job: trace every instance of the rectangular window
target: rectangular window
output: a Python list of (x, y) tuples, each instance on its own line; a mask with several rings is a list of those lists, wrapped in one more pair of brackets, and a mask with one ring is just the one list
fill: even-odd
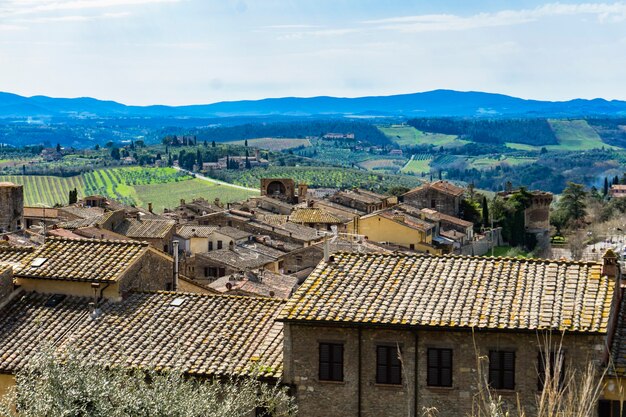
[(553, 384), (554, 378), (559, 378), (558, 387), (563, 389), (564, 383), (564, 357), (562, 352), (549, 352), (549, 362), (546, 361), (546, 353), (541, 350), (538, 354), (538, 390), (543, 391), (546, 381), (546, 377), (548, 377), (548, 383)]
[(212, 251), (213, 249), (213, 241), (209, 241), (208, 244), (208, 251)]
[(435, 199), (431, 199), (431, 208), (434, 208), (432, 209), (436, 208), (436, 201)]
[(626, 417), (626, 407), (620, 401), (610, 400), (599, 400), (598, 405), (598, 417)]
[(427, 385), (429, 386), (452, 387), (452, 349), (446, 349), (432, 348), (427, 350)]
[(319, 343), (319, 380), (328, 381), (343, 381), (343, 344), (337, 343)]
[(387, 346), (383, 345), (381, 346), (377, 346), (377, 363), (376, 382), (380, 384), (401, 384), (401, 363), (399, 357), (400, 352), (398, 346)]
[(515, 388), (515, 351), (496, 351), (494, 350), (489, 352), (489, 383), (493, 389), (509, 389), (511, 390)]
[(223, 242), (220, 240), (218, 240), (217, 243), (217, 248), (218, 250), (223, 248)]

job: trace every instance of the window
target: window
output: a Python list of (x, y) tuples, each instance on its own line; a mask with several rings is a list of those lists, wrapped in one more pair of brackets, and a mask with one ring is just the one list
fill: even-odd
[(429, 348), (427, 352), (427, 386), (452, 387), (452, 349)]
[(376, 382), (380, 384), (401, 384), (401, 365), (399, 357), (400, 352), (397, 346), (383, 346), (377, 346), (377, 363)]
[(410, 250), (414, 250), (415, 249), (415, 245), (414, 244), (410, 244)]
[(213, 249), (213, 241), (209, 241), (208, 244), (208, 251), (212, 251)]
[(437, 204), (436, 206), (436, 199), (431, 199), (431, 208), (434, 208), (432, 209), (436, 208)]
[(208, 276), (211, 277), (217, 277), (218, 271), (216, 267), (209, 267), (208, 270)]
[(330, 381), (343, 381), (343, 344), (337, 343), (319, 343), (319, 380)]
[[(558, 372), (559, 383), (559, 388), (564, 387), (564, 371), (563, 367), (564, 363), (564, 357), (562, 352), (549, 352), (549, 363), (546, 363), (546, 352), (540, 351), (538, 354), (538, 391), (543, 391), (547, 375), (549, 378), (549, 382), (553, 380), (556, 376), (554, 372)], [(546, 370), (548, 373), (546, 376)]]
[(221, 250), (223, 246), (223, 242), (220, 240), (218, 240), (217, 243), (217, 247), (218, 251), (220, 248)]
[(621, 401), (601, 400), (598, 403), (598, 417), (626, 417), (626, 407), (622, 405)]
[(511, 351), (489, 351), (489, 383), (493, 389), (515, 389), (515, 352)]

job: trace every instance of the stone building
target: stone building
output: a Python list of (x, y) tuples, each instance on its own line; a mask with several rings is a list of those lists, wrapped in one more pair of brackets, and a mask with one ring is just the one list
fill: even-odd
[[(547, 245), (550, 237), (550, 206), (553, 200), (553, 196), (551, 193), (542, 191), (530, 191), (530, 204), (524, 211), (524, 224), (526, 233), (534, 235), (539, 244)], [(498, 193), (498, 195), (506, 200), (520, 190), (512, 190)]]
[(340, 191), (329, 197), (328, 200), (333, 203), (349, 208), (358, 210), (364, 213), (370, 213), (390, 207), (398, 203), (397, 197), (393, 196), (388, 196), (362, 189), (356, 188), (352, 190)]
[(11, 297), (0, 301), (0, 397), (15, 384), (14, 377), (36, 353), (46, 346), (53, 345), (58, 352), (70, 350), (78, 356), (97, 360), (102, 365), (162, 370), (175, 368), (190, 377), (206, 379), (249, 376), (258, 369), (258, 377), (270, 381), (276, 381), (282, 373), (282, 324), (274, 321), (285, 303), (281, 300), (262, 297), (245, 297), (169, 292), (133, 292), (118, 302), (105, 300), (94, 310), (92, 298), (70, 295), (48, 294), (20, 289)]
[(424, 208), (433, 209), (444, 214), (456, 217), (460, 217), (460, 204), (465, 192), (463, 188), (457, 186), (447, 181), (439, 181), (422, 185), (406, 193), (401, 197), (401, 201), (416, 208), (420, 209)]
[(17, 231), (22, 229), (24, 221), (23, 216), (24, 199), (23, 194), (23, 186), (8, 182), (0, 182), (0, 233)]
[(508, 409), (515, 410), (518, 397), (528, 416), (536, 414), (536, 395), (542, 388), (542, 370), (546, 364), (541, 353), (555, 349), (549, 338), (552, 332), (563, 347), (565, 368), (582, 370), (589, 362), (600, 363), (606, 359), (608, 338), (615, 326), (615, 312), (620, 303), (619, 270), (610, 258), (604, 264), (563, 261), (396, 254), (344, 254), (335, 255), (319, 265), (288, 302), (279, 319), (284, 325), (284, 382), (294, 385), (300, 416), (419, 416), (425, 407), (435, 407), (442, 416), (470, 415), (480, 379), (484, 376)]
[(173, 281), (173, 263), (172, 258), (150, 246), (146, 242), (108, 240), (53, 238), (47, 239), (44, 245), (28, 252), (15, 263), (14, 270), (15, 285), (27, 291), (35, 291), (43, 293), (73, 295), (118, 300), (122, 299), (128, 292), (135, 290), (161, 290), (172, 289)]
[(261, 196), (266, 196), (292, 204), (296, 204), (305, 201), (307, 196), (307, 190), (308, 188), (306, 184), (300, 184), (296, 187), (294, 180), (289, 178), (262, 178), (260, 186), (261, 192)]

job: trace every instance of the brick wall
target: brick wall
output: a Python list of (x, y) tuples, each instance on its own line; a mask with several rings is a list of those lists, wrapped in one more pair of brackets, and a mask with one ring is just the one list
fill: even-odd
[[(481, 332), (474, 335), (468, 331), (423, 331), (362, 329), (360, 333), (361, 368), (360, 400), (362, 416), (421, 416), (424, 407), (436, 407), (441, 416), (464, 416), (471, 412), (473, 401), (477, 392), (477, 356), (486, 356), (491, 349), (515, 350), (516, 354), (516, 391), (500, 391), (503, 401), (514, 409), (518, 393), (528, 415), (534, 415), (538, 380), (536, 368), (539, 350), (539, 341), (544, 337), (533, 333), (512, 333)], [(334, 415), (357, 416), (359, 405), (359, 332), (356, 328), (320, 327), (287, 324), (285, 332), (285, 382), (295, 384), (300, 417), (318, 417)], [(567, 335), (563, 338), (566, 366), (572, 368), (584, 368), (590, 360), (600, 360), (603, 353), (603, 336)], [(401, 347), (403, 362), (403, 386), (390, 386), (376, 384), (376, 344), (397, 344)], [(324, 382), (318, 380), (318, 343), (327, 341), (344, 343), (344, 382)], [(427, 386), (427, 348), (453, 348), (453, 386), (449, 388)], [(415, 349), (417, 339), (417, 381), (415, 375)], [(560, 335), (553, 335), (554, 342), (560, 341)], [(417, 385), (417, 404), (415, 393), (416, 381)], [(474, 341), (478, 347), (478, 353), (474, 348)]]

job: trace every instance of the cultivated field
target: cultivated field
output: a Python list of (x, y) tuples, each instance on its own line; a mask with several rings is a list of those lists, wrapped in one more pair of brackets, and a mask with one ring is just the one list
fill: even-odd
[(535, 162), (538, 159), (534, 158), (512, 157), (501, 155), (497, 157), (490, 157), (468, 158), (468, 164), (469, 168), (484, 169), (492, 168), (499, 165), (506, 164), (513, 166), (527, 164)]
[(152, 202), (154, 210), (159, 211), (166, 207), (171, 208), (177, 205), (182, 197), (189, 200), (195, 197), (203, 197), (211, 202), (217, 197), (223, 202), (229, 202), (242, 200), (256, 193), (223, 185), (219, 185), (193, 178), (189, 175), (183, 174), (171, 168), (150, 168), (129, 167), (125, 168), (100, 169), (82, 175), (67, 178), (48, 176), (0, 176), (0, 181), (9, 181), (24, 185), (25, 205), (34, 205), (43, 204), (50, 206), (68, 204), (69, 190), (77, 189), (79, 198), (92, 194), (100, 194), (117, 200), (125, 204), (146, 207)]
[(6, 181), (24, 185), (24, 201), (25, 205), (33, 206), (40, 205), (53, 206), (57, 204), (63, 205), (68, 203), (69, 191), (76, 188), (80, 196), (84, 195), (84, 188), (85, 182), (83, 176), (66, 177), (68, 178), (49, 176), (32, 176), (11, 175), (7, 176), (0, 176), (0, 182)]
[(402, 172), (407, 173), (421, 174), (430, 172), (430, 164), (434, 159), (432, 154), (426, 153), (420, 153), (412, 156), (410, 161), (403, 167)]
[[(312, 145), (309, 139), (295, 138), (258, 138), (254, 139), (247, 139), (248, 146), (273, 151), (282, 151), (303, 146), (308, 147)], [(237, 140), (239, 141), (228, 142), (229, 144), (238, 145), (244, 145), (246, 140)]]
[[(550, 125), (554, 132), (559, 144), (557, 145), (548, 145), (544, 147), (548, 150), (579, 151), (602, 148), (619, 149), (621, 148), (609, 145), (603, 142), (597, 132), (584, 120), (549, 120)], [(519, 150), (540, 150), (543, 146), (537, 146), (515, 143), (506, 143), (507, 146)]]
[(404, 160), (396, 159), (372, 159), (363, 161), (358, 163), (359, 166), (368, 170), (389, 170), (396, 171), (401, 169), (403, 164), (404, 164)]
[(433, 145), (437, 147), (443, 146), (446, 147), (458, 147), (470, 142), (458, 139), (456, 135), (450, 135), (422, 132), (410, 126), (398, 125), (394, 125), (390, 127), (379, 127), (379, 129), (393, 141), (401, 146), (416, 145)]

